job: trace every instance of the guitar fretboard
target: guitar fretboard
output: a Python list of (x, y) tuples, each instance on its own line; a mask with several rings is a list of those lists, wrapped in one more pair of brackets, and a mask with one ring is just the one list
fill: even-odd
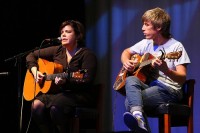
[(60, 73), (58, 74), (50, 74), (45, 76), (45, 80), (50, 81), (50, 80), (54, 80), (56, 77), (67, 78), (68, 77), (68, 73)]

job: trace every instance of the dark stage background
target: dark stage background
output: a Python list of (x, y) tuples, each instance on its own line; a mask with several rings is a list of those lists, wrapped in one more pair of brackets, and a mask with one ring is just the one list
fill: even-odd
[[(8, 133), (17, 133), (20, 128), (20, 121), (22, 121), (22, 132), (25, 132), (28, 126), (28, 122), (30, 117), (30, 102), (24, 101), (22, 99), (22, 93), (23, 83), (26, 71), (25, 60), (26, 52), (33, 49), (39, 47), (43, 39), (50, 38), (56, 38), (60, 35), (59, 32), (59, 27), (62, 21), (69, 19), (79, 20), (85, 25), (84, 1), (79, 0), (67, 1), (63, 1), (59, 0), (55, 1), (40, 0), (28, 1), (18, 1), (10, 0), (1, 2), (0, 7), (1, 20), (0, 23), (1, 34), (0, 38), (1, 42), (0, 63), (0, 72), (7, 72), (11, 73), (8, 76), (0, 74), (1, 86), (1, 95), (0, 99), (1, 103), (0, 108), (0, 119), (2, 123), (0, 126), (0, 132), (4, 131)], [(30, 132), (33, 131), (33, 123), (30, 127)], [(23, 113), (21, 113), (21, 108)]]
[[(50, 38), (54, 38), (59, 36), (58, 30), (59, 30), (60, 23), (66, 19), (73, 19), (81, 21), (86, 26), (86, 43), (88, 47), (94, 50), (99, 60), (99, 64), (97, 82), (105, 84), (105, 88), (103, 98), (102, 114), (103, 118), (102, 123), (102, 131), (109, 132), (129, 131), (123, 122), (123, 114), (125, 110), (124, 105), (124, 97), (113, 90), (112, 86), (118, 73), (122, 66), (120, 59), (121, 52), (126, 48), (131, 46), (140, 40), (144, 37), (141, 30), (142, 26), (141, 19), (142, 14), (147, 10), (152, 8), (159, 7), (166, 9), (171, 16), (172, 21), (171, 26), (171, 32), (175, 38), (183, 43), (190, 57), (192, 63), (188, 67), (188, 79), (192, 78), (196, 79), (194, 105), (194, 133), (199, 133), (200, 117), (200, 96), (199, 98), (200, 92), (199, 88), (200, 84), (200, 65), (198, 55), (200, 47), (199, 43), (200, 41), (199, 33), (200, 29), (200, 0), (115, 0), (111, 1), (105, 0), (67, 0), (63, 1), (59, 0), (55, 1), (40, 0), (30, 1), (19, 1), (9, 0), (7, 1), (2, 1), (0, 5), (0, 28), (1, 34), (0, 38), (1, 42), (0, 63), (0, 72), (10, 72), (10, 75), (6, 76), (0, 74), (1, 90), (0, 121), (1, 119), (0, 132), (5, 131), (8, 133), (14, 133), (19, 131), (19, 117), (22, 117), (23, 133), (27, 129), (30, 116), (30, 102), (21, 100), (23, 83), (26, 70), (25, 63), (25, 57), (24, 52), (28, 51), (40, 46), (43, 39)], [(157, 119), (148, 119), (153, 133), (158, 133), (158, 123)], [(173, 128), (172, 133), (186, 133), (186, 128)], [(22, 115), (19, 107), (23, 107)], [(30, 128), (32, 131), (34, 125), (32, 124)]]

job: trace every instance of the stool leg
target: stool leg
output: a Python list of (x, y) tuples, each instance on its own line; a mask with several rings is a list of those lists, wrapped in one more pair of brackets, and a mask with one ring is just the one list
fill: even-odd
[(193, 116), (191, 116), (189, 117), (188, 128), (187, 126), (188, 130), (187, 128), (187, 133), (193, 133)]
[(171, 122), (170, 115), (166, 114), (165, 114), (157, 119), (159, 119), (159, 133), (171, 133)]

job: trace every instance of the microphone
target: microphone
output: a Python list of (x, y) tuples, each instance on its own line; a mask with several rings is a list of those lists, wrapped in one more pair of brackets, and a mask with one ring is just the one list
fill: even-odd
[(7, 76), (11, 73), (8, 72), (0, 72), (0, 76)]
[(45, 39), (46, 42), (51, 43), (61, 43), (61, 39), (62, 41), (61, 37), (56, 37), (58, 38), (49, 38)]

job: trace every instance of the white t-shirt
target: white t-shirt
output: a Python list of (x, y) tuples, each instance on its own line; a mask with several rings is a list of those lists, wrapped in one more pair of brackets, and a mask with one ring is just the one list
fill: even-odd
[[(170, 70), (175, 70), (177, 65), (183, 64), (187, 64), (191, 63), (190, 59), (184, 47), (181, 42), (178, 41), (173, 38), (171, 38), (164, 44), (160, 46), (158, 46), (155, 50), (154, 46), (153, 41), (154, 40), (144, 39), (134, 45), (130, 47), (130, 49), (133, 54), (136, 53), (140, 55), (141, 56), (147, 53), (149, 53), (155, 57), (160, 57), (162, 54), (161, 50), (165, 52), (166, 58), (163, 60), (165, 60)], [(165, 75), (163, 72), (159, 71), (159, 75), (157, 79), (160, 82), (176, 90), (181, 89), (182, 85), (178, 84), (180, 83), (175, 82)], [(170, 59), (172, 58), (167, 56), (167, 55), (171, 55), (168, 53), (172, 52), (176, 54), (178, 52), (180, 52), (181, 50), (182, 54), (181, 55), (176, 57), (172, 57), (174, 59)]]

